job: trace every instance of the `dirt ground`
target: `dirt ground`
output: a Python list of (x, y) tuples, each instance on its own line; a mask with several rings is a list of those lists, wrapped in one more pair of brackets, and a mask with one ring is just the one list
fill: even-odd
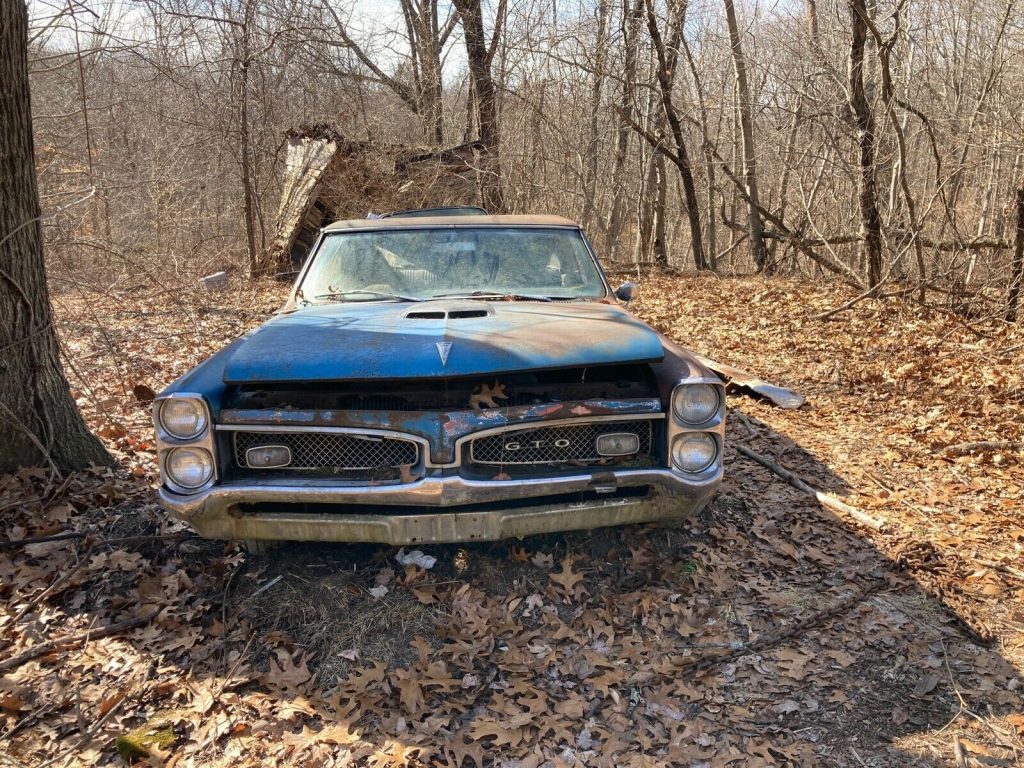
[[(717, 497), (699, 516), (679, 523), (601, 530), (499, 543), (428, 548), (438, 563), (429, 570), (399, 566), (390, 547), (291, 545), (254, 557), (234, 545), (191, 538), (156, 506), (148, 398), (161, 387), (278, 306), (280, 286), (241, 284), (224, 293), (163, 296), (125, 290), (112, 296), (61, 296), (57, 313), (82, 409), (119, 460), (118, 467), (58, 480), (38, 470), (0, 479), (5, 541), (0, 543), (0, 744), (27, 765), (117, 765), (134, 746), (136, 763), (171, 766), (768, 766), (1011, 766), (1024, 764), (1024, 470), (1020, 452), (990, 450), (946, 453), (944, 448), (978, 440), (1024, 440), (1024, 332), (1002, 324), (868, 300), (826, 320), (814, 317), (853, 298), (846, 289), (781, 280), (646, 276), (633, 311), (681, 343), (807, 395), (808, 407), (788, 412), (737, 393), (730, 396), (726, 481)], [(735, 450), (740, 444), (797, 474), (809, 484), (886, 523), (880, 532), (838, 515)], [(63, 533), (73, 537), (34, 544), (25, 539)]]

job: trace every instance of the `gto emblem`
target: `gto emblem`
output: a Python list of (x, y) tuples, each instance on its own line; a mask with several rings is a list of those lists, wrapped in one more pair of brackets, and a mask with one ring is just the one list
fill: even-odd
[(442, 367), (446, 366), (449, 356), (450, 350), (452, 346), (452, 342), (436, 342), (436, 347), (442, 363)]
[(533, 448), (537, 449), (551, 447), (562, 449), (569, 448), (571, 444), (569, 439), (560, 438), (553, 441), (543, 440), (535, 440), (523, 442), (514, 441), (506, 443), (503, 448), (507, 451), (517, 451), (526, 448)]

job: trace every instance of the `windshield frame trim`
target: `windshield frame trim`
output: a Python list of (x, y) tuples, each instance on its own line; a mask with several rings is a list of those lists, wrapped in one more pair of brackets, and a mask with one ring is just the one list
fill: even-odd
[(597, 297), (578, 297), (582, 300), (597, 301), (615, 297), (602, 265), (587, 235), (578, 224), (541, 224), (475, 223), (416, 225), (411, 217), (408, 224), (397, 226), (392, 223), (387, 226), (372, 226), (373, 219), (367, 222), (370, 226), (352, 230), (328, 231), (326, 227), (321, 228), (295, 280), (285, 304), (277, 313), (293, 312), (304, 306), (313, 306), (313, 304), (300, 304), (297, 297), (303, 283), (314, 261), (319, 254), (324, 242), (327, 238), (376, 231), (445, 231), (461, 229), (505, 229), (540, 230), (565, 230), (574, 231), (578, 233), (596, 269), (604, 290), (604, 295)]

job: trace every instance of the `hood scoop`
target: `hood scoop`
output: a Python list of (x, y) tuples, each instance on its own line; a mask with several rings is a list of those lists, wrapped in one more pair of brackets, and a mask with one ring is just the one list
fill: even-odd
[(411, 310), (405, 314), (405, 318), (411, 320), (451, 320), (481, 318), (489, 316), (490, 312), (485, 306), (478, 308), (441, 310)]

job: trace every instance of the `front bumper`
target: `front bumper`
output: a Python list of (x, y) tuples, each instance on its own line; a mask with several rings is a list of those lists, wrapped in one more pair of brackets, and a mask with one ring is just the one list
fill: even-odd
[[(699, 510), (715, 492), (721, 480), (721, 470), (699, 479), (687, 479), (666, 469), (645, 469), (509, 481), (471, 480), (458, 476), (430, 476), (409, 484), (372, 486), (310, 481), (295, 483), (275, 481), (218, 484), (196, 495), (181, 495), (162, 487), (158, 495), (174, 516), (188, 523), (203, 537), (225, 539), (368, 542), (397, 545), (493, 540), (545, 533), (678, 518)], [(648, 497), (600, 497), (624, 488), (647, 486), (653, 490)], [(258, 504), (296, 504), (296, 512), (260, 511)], [(343, 505), (380, 505), (381, 511), (353, 514)], [(588, 498), (567, 503), (544, 498), (576, 493), (586, 493)], [(537, 503), (503, 508), (501, 503), (524, 499), (535, 499)], [(471, 511), (446, 511), (442, 508), (473, 504)], [(323, 505), (324, 512), (305, 512), (302, 505)], [(421, 513), (421, 507), (438, 507), (438, 512)]]

